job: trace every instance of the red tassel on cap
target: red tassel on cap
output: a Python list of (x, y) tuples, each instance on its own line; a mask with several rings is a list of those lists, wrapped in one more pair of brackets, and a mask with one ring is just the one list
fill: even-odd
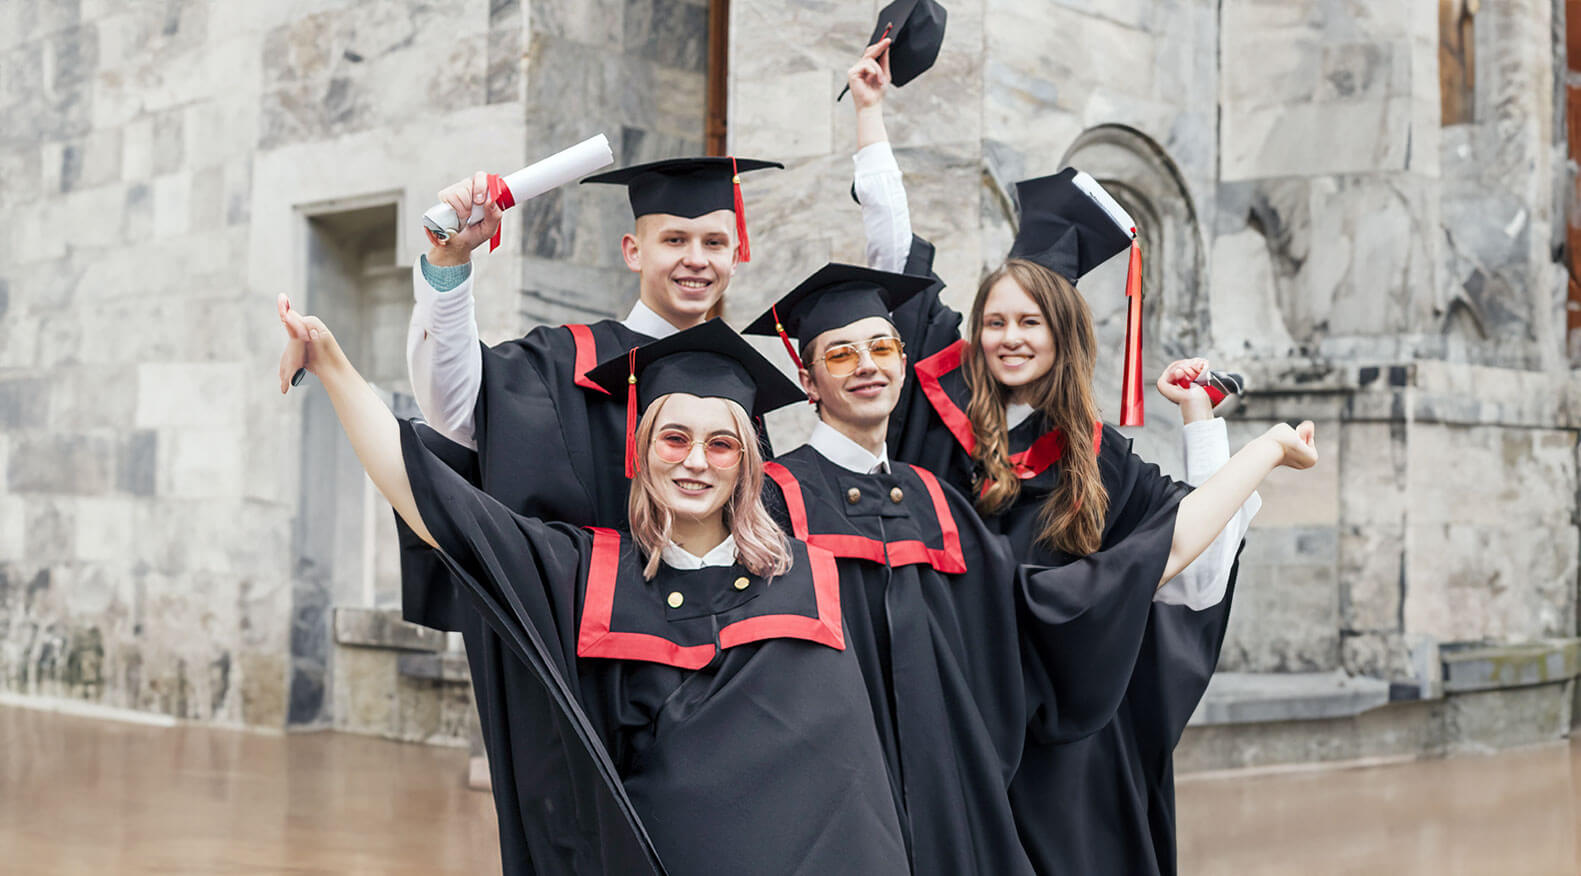
[(639, 466), (636, 454), (635, 433), (637, 418), (637, 382), (635, 365), (636, 347), (628, 353), (629, 366), (626, 417), (625, 475), (628, 479), (634, 476)]
[[(487, 185), (490, 198), (496, 202), (502, 211), (514, 207), (514, 199), (511, 191), (503, 182), (502, 178), (495, 174), (487, 174)], [(490, 252), (495, 251), (500, 244), (503, 220), (490, 240)]]
[(733, 207), (736, 217), (736, 228), (738, 236), (738, 252), (739, 262), (745, 263), (751, 260), (750, 244), (747, 232), (739, 173), (737, 169), (736, 160), (733, 155), (731, 159), (732, 165)]
[(1141, 373), (1142, 367), (1141, 344), (1142, 316), (1142, 270), (1140, 244), (1133, 238), (1130, 253), (1126, 290), (1128, 309), (1124, 356), (1120, 426), (1142, 426), (1144, 422), (1144, 410)]
[(789, 338), (786, 331), (777, 314), (777, 305), (771, 305), (771, 313), (774, 319), (774, 327), (784, 345), (787, 352), (797, 369), (801, 370), (804, 366)]

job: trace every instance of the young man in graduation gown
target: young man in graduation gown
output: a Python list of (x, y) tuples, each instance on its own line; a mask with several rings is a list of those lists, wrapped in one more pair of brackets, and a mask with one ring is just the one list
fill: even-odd
[[(594, 364), (701, 322), (720, 299), (738, 260), (746, 255), (744, 218), (738, 210), (740, 173), (779, 165), (757, 160), (713, 157), (669, 160), (622, 168), (583, 181), (625, 185), (637, 226), (620, 241), (628, 267), (639, 274), (640, 297), (627, 319), (533, 329), (524, 337), (488, 348), (480, 344), (471, 301), (470, 250), (492, 236), (501, 218), (482, 177), (450, 187), (443, 195), (458, 211), (482, 197), (486, 220), (431, 248), (414, 269), (415, 306), (408, 341), (408, 357), (415, 397), (433, 429), (419, 431), (434, 452), (513, 511), (581, 525), (621, 526), (626, 520), (627, 477), (621, 466), (627, 410), (623, 395), (608, 395), (585, 378)], [(404, 617), (416, 623), (463, 633), (501, 826), (501, 846), (507, 872), (532, 872), (533, 862), (554, 854), (555, 836), (536, 832), (543, 822), (521, 816), (548, 795), (541, 785), (559, 777), (534, 776), (516, 762), (503, 740), (508, 727), (554, 739), (563, 735), (537, 686), (521, 681), (523, 667), (461, 597), (437, 556), (401, 525)]]
[[(1058, 570), (1020, 581), (1004, 545), (984, 527), (967, 500), (923, 469), (889, 461), (884, 447), (888, 417), (905, 381), (903, 348), (888, 317), (890, 309), (931, 284), (931, 280), (844, 265), (829, 265), (792, 290), (746, 331), (781, 336), (821, 417), (807, 445), (779, 456), (766, 470), (781, 494), (773, 501), (791, 533), (840, 557), (842, 600), (892, 767), (892, 779), (906, 819), (914, 873), (997, 874), (1032, 872), (1017, 835), (1005, 787), (1018, 762), (1033, 709), (1070, 739), (1092, 732), (1108, 720), (1124, 691), (1124, 667), (1135, 644), (1111, 633), (1105, 618), (1112, 613), (1143, 613), (1158, 574), (1133, 563), (1141, 588), (1115, 587), (1095, 599), (1081, 570)], [(1151, 523), (1152, 548), (1137, 555), (1169, 556), (1173, 508), (1162, 508)]]

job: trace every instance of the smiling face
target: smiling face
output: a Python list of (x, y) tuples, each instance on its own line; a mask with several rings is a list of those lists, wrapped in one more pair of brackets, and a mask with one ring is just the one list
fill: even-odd
[(979, 344), (986, 366), (995, 380), (1010, 389), (1012, 401), (1020, 401), (1019, 392), (1048, 373), (1054, 364), (1054, 338), (1046, 316), (1034, 300), (1009, 273), (991, 285), (983, 308)]
[(668, 214), (649, 214), (637, 218), (635, 233), (626, 235), (621, 242), (627, 267), (640, 274), (640, 296), (643, 303), (677, 328), (688, 328), (703, 321), (711, 308), (720, 300), (733, 274), (736, 262), (735, 213), (729, 210), (719, 210), (691, 219)]
[[(679, 521), (706, 523), (720, 520), (725, 505), (734, 492), (741, 467), (738, 459), (735, 465), (719, 468), (709, 463), (709, 443), (733, 442), (739, 448), (746, 438), (737, 432), (735, 421), (723, 399), (699, 397), (677, 392), (659, 400), (661, 407), (654, 422), (653, 439), (648, 446), (645, 457), (655, 497)], [(661, 454), (661, 442), (668, 441), (678, 445), (683, 440), (693, 442), (680, 462), (669, 462)]]
[(800, 372), (802, 384), (811, 399), (819, 404), (820, 419), (848, 435), (881, 429), (898, 402), (905, 375), (905, 357), (880, 357), (877, 362), (869, 350), (863, 349), (854, 371), (845, 376), (838, 377), (831, 374), (826, 362), (820, 360), (830, 348), (846, 344), (865, 345), (875, 339), (896, 337), (898, 333), (889, 321), (881, 317), (868, 317), (839, 328), (829, 330), (817, 336), (807, 350), (807, 367)]

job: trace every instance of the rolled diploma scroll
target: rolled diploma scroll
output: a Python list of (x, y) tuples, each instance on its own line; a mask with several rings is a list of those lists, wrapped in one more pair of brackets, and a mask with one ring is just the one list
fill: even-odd
[[(605, 134), (600, 133), (575, 145), (503, 177), (502, 181), (509, 190), (516, 204), (614, 163), (612, 152)], [(442, 241), (446, 240), (459, 229), (455, 210), (441, 201), (423, 214), (423, 224)], [(483, 206), (475, 203), (467, 222), (469, 226), (481, 221), (484, 214)]]

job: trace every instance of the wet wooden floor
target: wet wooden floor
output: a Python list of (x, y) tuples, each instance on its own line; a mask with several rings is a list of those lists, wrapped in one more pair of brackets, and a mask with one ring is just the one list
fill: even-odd
[[(40, 874), (497, 874), (496, 822), (489, 797), (462, 787), (466, 753), (330, 733), (270, 735), (195, 727), (160, 728), (0, 706), (0, 872)], [(1576, 838), (1581, 800), (1581, 745), (1561, 745), (1496, 755), (1289, 775), (1183, 780), (1179, 788), (1181, 873), (1196, 876), (1276, 874), (1475, 874), (1569, 876), (1581, 872)]]
[(360, 874), (486, 874), (499, 872), (495, 816), (489, 795), (464, 788), (465, 751), (403, 744), (337, 733), (272, 735), (197, 727), (160, 728), (0, 706), (0, 873), (35, 874)]
[(1181, 873), (1193, 876), (1285, 876), (1289, 874), (1423, 876), (1573, 876), (1581, 872), (1581, 853), (1578, 849), (1578, 815), (1581, 811), (1581, 744), (1572, 742), (1488, 755), (1467, 755), (1384, 766), (1250, 777), (1186, 779), (1177, 786)]

